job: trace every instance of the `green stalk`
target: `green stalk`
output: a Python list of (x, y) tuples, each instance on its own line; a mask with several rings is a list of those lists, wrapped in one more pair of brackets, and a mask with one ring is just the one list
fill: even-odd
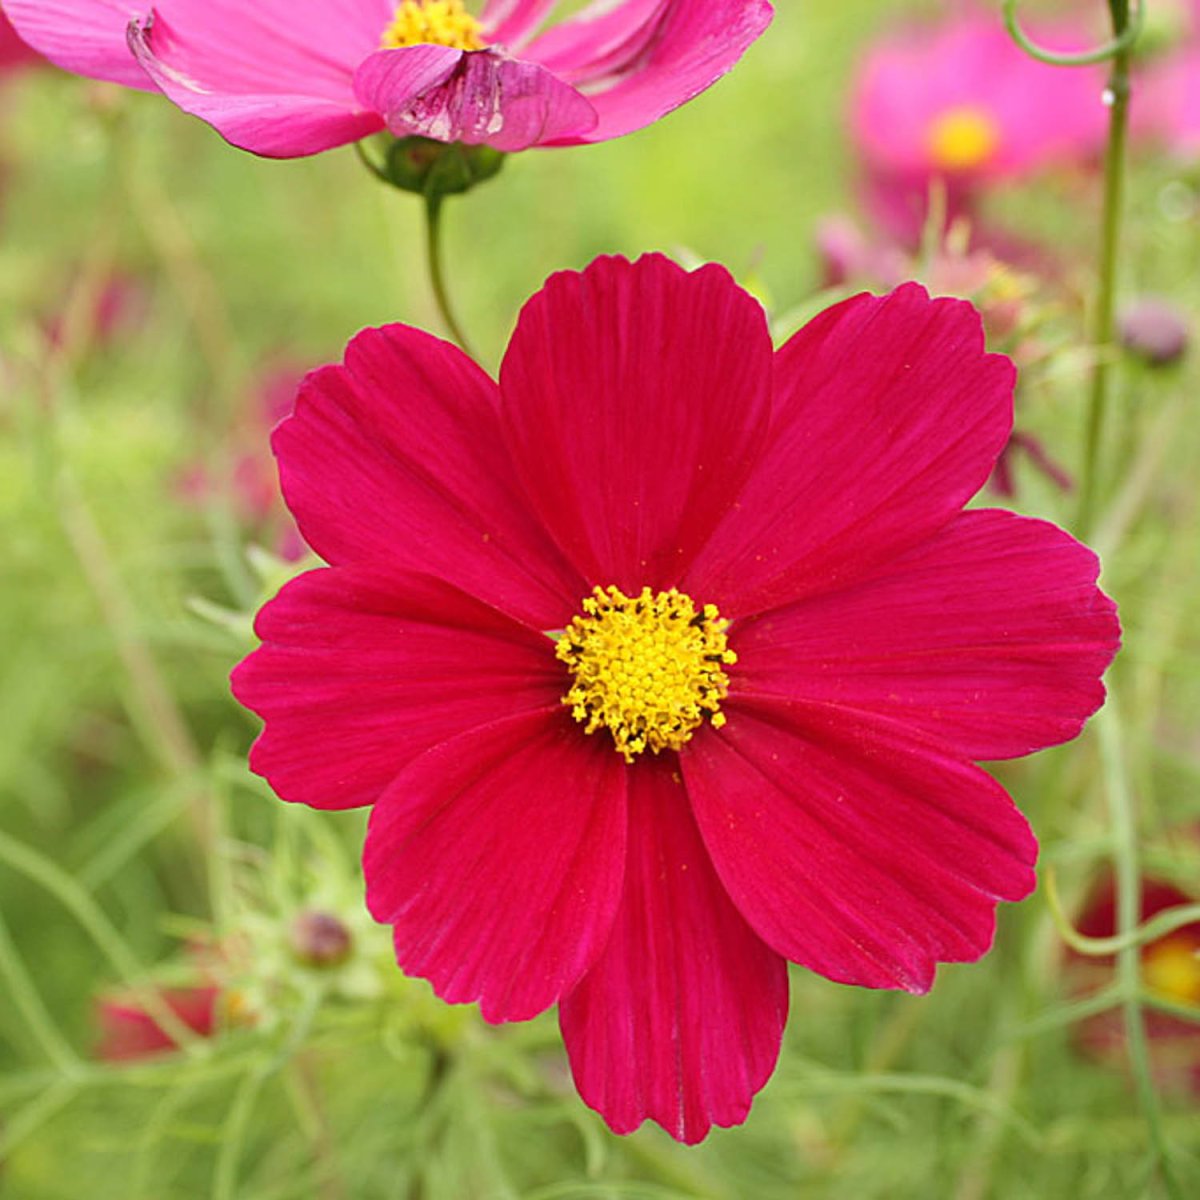
[(468, 340), (455, 316), (450, 302), (443, 269), (441, 242), (441, 218), (443, 195), (427, 192), (425, 199), (427, 261), (432, 288), (437, 306), (443, 321), (454, 340), (467, 355), (474, 358)]
[(1096, 717), (1114, 844), (1117, 933), (1123, 944), (1117, 955), (1117, 982), (1124, 999), (1122, 1005), (1128, 1052), (1138, 1098), (1148, 1130), (1151, 1149), (1170, 1200), (1184, 1200), (1166, 1141), (1150, 1060), (1141, 989), (1141, 951), (1134, 936), (1141, 916), (1141, 876), (1134, 800), (1129, 783), (1116, 698), (1111, 690), (1106, 705)]
[(1104, 203), (1097, 298), (1092, 343), (1096, 357), (1092, 370), (1087, 416), (1077, 529), (1081, 537), (1086, 537), (1094, 520), (1102, 438), (1109, 406), (1117, 280), (1117, 269), (1123, 201), (1130, 90), (1131, 41), (1127, 37), (1130, 27), (1130, 0), (1108, 0), (1116, 46), (1105, 96), (1111, 110), (1105, 158)]

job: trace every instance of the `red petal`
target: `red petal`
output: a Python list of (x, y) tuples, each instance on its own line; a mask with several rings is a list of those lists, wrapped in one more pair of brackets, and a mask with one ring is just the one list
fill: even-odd
[(605, 953), (561, 1006), (561, 1025), (580, 1095), (619, 1133), (628, 1133), (649, 1117), (676, 1138), (689, 1143), (701, 1141), (714, 1123), (724, 1127), (744, 1121), (754, 1096), (774, 1070), (787, 1013), (788, 988), (786, 964), (748, 928), (717, 879), (697, 831), (674, 758), (640, 762), (630, 769), (630, 831), (624, 895)]
[(1034, 886), (1035, 839), (1004, 790), (983, 771), (909, 738), (891, 723), (785, 702), (757, 705), (727, 701), (728, 725), (693, 738), (681, 756), (696, 818), (722, 882), (751, 926), (778, 952), (838, 982), (922, 992), (930, 987), (937, 961), (975, 961), (992, 942), (996, 899), (1021, 899)]
[(1072, 738), (1105, 698), (1100, 678), (1118, 648), (1119, 630), (1114, 605), (1095, 585), (1099, 565), (1094, 554), (1055, 526), (997, 510), (966, 512), (942, 532), (860, 584), (741, 622), (734, 641), (739, 658), (733, 686), (742, 693), (772, 694), (862, 710), (892, 718), (968, 759), (1012, 758)]
[(955, 300), (931, 300), (919, 285), (908, 283), (885, 298), (861, 295), (825, 311), (796, 334), (778, 353), (775, 372), (776, 410), (768, 449), (743, 494), (684, 580), (683, 590), (718, 606), (726, 617), (761, 611), (849, 584), (913, 546), (950, 521), (985, 482), (1011, 431), (1013, 368), (1008, 359), (984, 353), (981, 320), (971, 305)]
[(372, 812), (364, 859), (369, 906), (376, 919), (393, 925), (398, 963), (407, 973), (427, 978), (447, 1002), (480, 1001), (483, 1017), (492, 1022), (530, 1019), (570, 990), (595, 959), (608, 937), (620, 894), (626, 842), (625, 764), (606, 739), (587, 738), (560, 706), (551, 711), (508, 718), (441, 745), (413, 762)]
[(385, 574), (359, 566), (309, 572), (293, 581), (259, 614), (256, 628), (265, 644), (235, 669), (232, 686), (239, 700), (263, 717), (267, 726), (251, 751), (251, 768), (268, 779), (281, 797), (323, 808), (341, 808), (373, 803), (412, 758), (439, 742), (512, 713), (557, 704), (566, 686), (563, 669), (554, 659), (552, 642), (440, 581), (406, 573)]
[(280, 425), (273, 438), (285, 495), (307, 542), (330, 563), (370, 561), (433, 574), (541, 629), (561, 628), (573, 614), (586, 587), (564, 565), (519, 494), (499, 428), (496, 385), (457, 348), (413, 328), (397, 325), (361, 332), (348, 346), (344, 366), (325, 367), (309, 376), (300, 391), (294, 416)]
[(582, 273), (558, 273), (525, 305), (502, 367), (503, 413), (514, 463), (544, 524), (588, 582), (637, 590), (646, 585), (661, 590), (674, 584), (735, 496), (758, 453), (769, 415), (771, 346), (762, 308), (720, 268), (709, 266), (690, 274), (659, 255), (633, 262), (601, 257)]

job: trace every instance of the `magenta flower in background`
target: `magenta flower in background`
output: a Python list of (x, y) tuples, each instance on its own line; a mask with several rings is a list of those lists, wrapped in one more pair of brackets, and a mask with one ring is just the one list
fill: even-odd
[(273, 440), (286, 498), (308, 543), (332, 565), (297, 577), (258, 616), (262, 646), (234, 671), (234, 693), (266, 721), (250, 761), (284, 799), (331, 810), (374, 804), (364, 857), (369, 908), (393, 929), (398, 964), (452, 1002), (477, 1002), (488, 1021), (526, 1020), (555, 1004), (580, 1095), (621, 1133), (651, 1118), (688, 1143), (743, 1119), (776, 1062), (788, 1004), (787, 959), (842, 983), (925, 992), (938, 962), (976, 960), (992, 943), (996, 901), (1021, 899), (1034, 885), (1035, 838), (1005, 791), (972, 760), (1015, 757), (1073, 737), (1104, 697), (1100, 677), (1118, 646), (1115, 606), (1096, 588), (1096, 556), (1051, 524), (964, 505), (986, 480), (1011, 430), (1013, 367), (985, 350), (975, 310), (907, 284), (885, 298), (862, 294), (821, 314), (776, 353), (761, 306), (715, 266), (688, 273), (658, 255), (634, 263), (610, 258), (552, 277), (523, 310), (496, 383), (453, 346), (405, 325), (364, 331), (349, 344), (344, 363), (311, 373)]
[(1141, 81), (1133, 110), (1134, 132), (1157, 142), (1178, 158), (1189, 160), (1200, 160), (1200, 35), (1190, 43), (1163, 61), (1150, 67)]
[[(1200, 922), (1187, 925), (1143, 945), (1140, 954), (1141, 985), (1151, 995), (1200, 1014)], [(1159, 1087), (1200, 1096), (1200, 1023), (1154, 1010), (1145, 1014), (1152, 1068)], [(1121, 1011), (1114, 1009), (1089, 1017), (1078, 1026), (1078, 1044), (1085, 1054), (1122, 1067), (1128, 1062), (1128, 1043)], [(1115, 881), (1110, 871), (1096, 884), (1078, 923), (1079, 932), (1094, 938), (1112, 937), (1117, 931)], [(1198, 898), (1166, 880), (1149, 877), (1141, 879), (1140, 923), (1170, 909), (1197, 903)], [(1071, 981), (1077, 991), (1091, 993), (1113, 984), (1116, 970), (1114, 957), (1086, 957), (1072, 953), (1068, 967)], [(1197, 830), (1188, 830), (1183, 836), (1195, 849)]]
[[(1014, 43), (995, 12), (969, 9), (939, 25), (915, 28), (893, 34), (878, 42), (860, 64), (852, 90), (850, 122), (865, 167), (872, 205), (891, 230), (908, 239), (921, 229), (931, 182), (938, 179), (947, 190), (951, 215), (967, 211), (981, 185), (1018, 178), (1054, 165), (1089, 162), (1103, 144), (1107, 113), (1101, 101), (1104, 82), (1100, 69), (1061, 69), (1035, 61)], [(1090, 44), (1088, 32), (1060, 26), (1031, 31), (1052, 48), (1078, 48)]]
[(186, 501), (198, 507), (226, 502), (243, 531), (285, 560), (296, 562), (309, 552), (282, 500), (275, 461), (266, 451), (270, 431), (292, 411), (295, 393), (305, 371), (293, 361), (282, 359), (263, 368), (252, 383), (244, 405), (215, 460), (198, 460), (189, 465), (179, 480), (179, 493)]
[(15, 69), (45, 61), (36, 51), (18, 36), (4, 12), (0, 9), (0, 74), (7, 74)]
[(517, 151), (536, 145), (570, 145), (611, 139), (648, 125), (707, 88), (731, 68), (772, 19), (771, 5), (763, 0), (602, 0), (545, 29), (556, 0), (487, 0), (477, 20), (459, 0), (268, 0), (155, 0), (4, 0), (20, 34), (57, 64), (80, 74), (163, 92), (180, 107), (210, 123), (233, 144), (264, 156), (291, 157), (315, 153), (382, 131)]

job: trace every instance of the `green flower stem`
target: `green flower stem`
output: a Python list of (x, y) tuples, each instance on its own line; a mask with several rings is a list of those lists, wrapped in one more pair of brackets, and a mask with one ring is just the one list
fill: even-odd
[(1077, 526), (1080, 536), (1086, 537), (1094, 519), (1102, 437), (1109, 404), (1116, 294), (1118, 256), (1120, 239), (1128, 126), (1132, 40), (1126, 38), (1130, 25), (1130, 0), (1108, 0), (1116, 43), (1106, 94), (1110, 109), (1109, 129), (1105, 157), (1104, 205), (1097, 299), (1092, 342), (1096, 357), (1092, 368)]
[(1024, 31), (1017, 16), (1017, 0), (1004, 0), (1003, 16), (1010, 36), (1030, 56), (1049, 65), (1062, 66), (1080, 66), (1093, 65), (1110, 60), (1122, 51), (1130, 48), (1140, 34), (1144, 23), (1145, 5), (1143, 0), (1138, 0), (1131, 18), (1127, 19), (1124, 28), (1118, 32), (1114, 27), (1115, 36), (1112, 40), (1093, 50), (1075, 53), (1054, 52), (1036, 44)]
[(470, 345), (453, 311), (446, 286), (442, 260), (441, 219), (443, 196), (436, 194), (426, 194), (425, 201), (427, 260), (431, 284), (438, 309), (444, 323), (456, 343), (468, 356), (474, 358)]
[(1122, 1004), (1128, 1051), (1138, 1098), (1149, 1131), (1151, 1149), (1170, 1200), (1184, 1200), (1166, 1142), (1151, 1066), (1140, 984), (1141, 954), (1134, 937), (1140, 919), (1141, 901), (1141, 880), (1134, 801), (1129, 783), (1116, 697), (1111, 690), (1105, 708), (1095, 717), (1114, 841), (1114, 869), (1116, 882), (1117, 936), (1125, 941), (1117, 956), (1117, 980), (1124, 997)]

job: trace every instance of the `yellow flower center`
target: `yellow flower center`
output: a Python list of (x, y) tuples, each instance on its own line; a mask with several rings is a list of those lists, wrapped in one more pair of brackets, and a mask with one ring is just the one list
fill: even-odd
[(398, 48), (421, 44), (433, 44), (465, 51), (485, 49), (481, 24), (464, 8), (463, 0), (401, 0), (391, 23), (382, 35), (380, 47), (384, 49)]
[(994, 119), (985, 110), (969, 105), (949, 109), (938, 115), (928, 130), (927, 145), (935, 166), (949, 171), (975, 168), (988, 161), (999, 147), (1000, 131)]
[(1200, 944), (1192, 935), (1172, 935), (1145, 948), (1142, 963), (1143, 980), (1148, 991), (1181, 1003), (1200, 1007)]
[(707, 716), (718, 729), (726, 722), (719, 703), (728, 694), (729, 680), (722, 667), (737, 662), (737, 655), (727, 647), (726, 630), (729, 624), (710, 603), (698, 610), (691, 598), (675, 589), (654, 593), (647, 587), (632, 599), (614, 586), (595, 589), (557, 642), (556, 656), (569, 667), (575, 681), (563, 701), (589, 734), (606, 727), (611, 733), (617, 749), (629, 764), (641, 751), (679, 750)]

